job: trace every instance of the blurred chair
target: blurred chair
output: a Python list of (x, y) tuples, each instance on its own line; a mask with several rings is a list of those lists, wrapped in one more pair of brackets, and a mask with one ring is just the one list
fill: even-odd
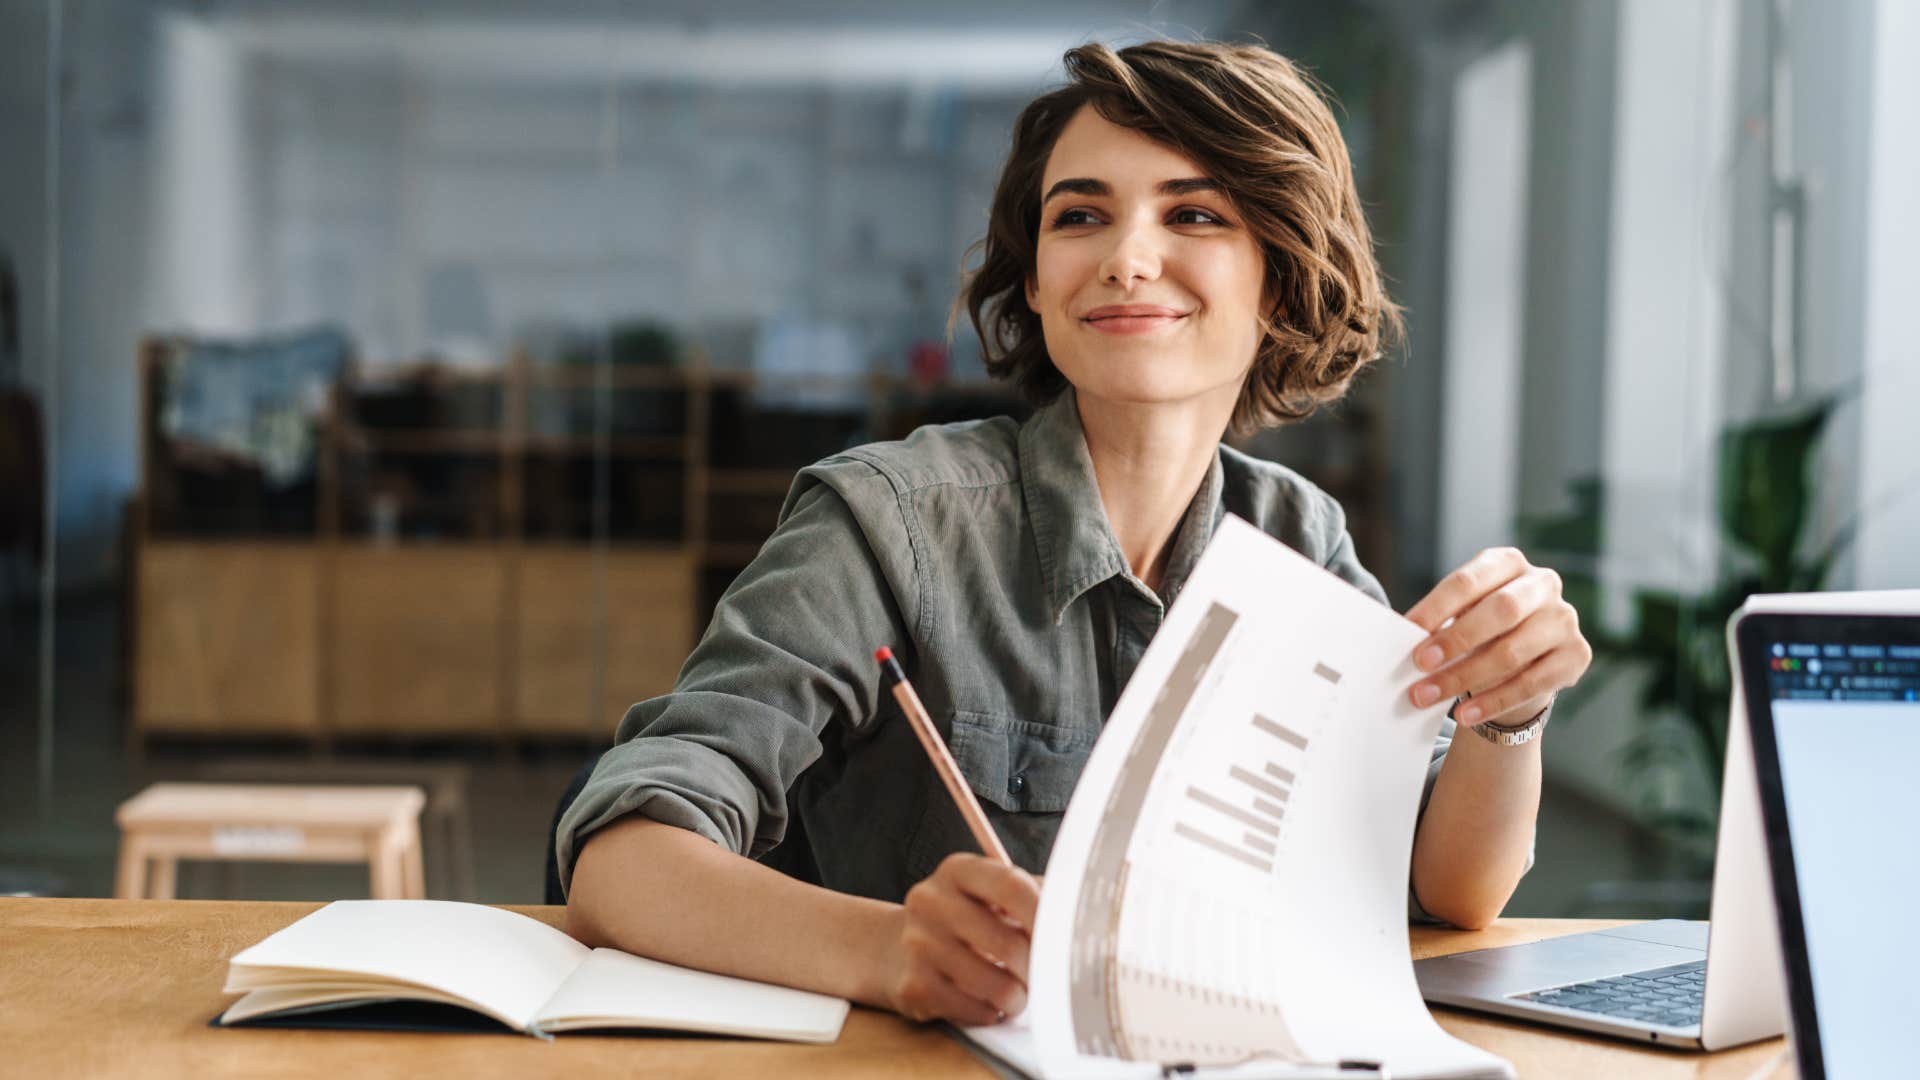
[(161, 783), (152, 785), (120, 806), (115, 816), (122, 833), (116, 880), (116, 898), (172, 899), (178, 859), (363, 863), (369, 866), (372, 896), (377, 899), (425, 898), (418, 819), (426, 798), (419, 788), (391, 786), (334, 787)]

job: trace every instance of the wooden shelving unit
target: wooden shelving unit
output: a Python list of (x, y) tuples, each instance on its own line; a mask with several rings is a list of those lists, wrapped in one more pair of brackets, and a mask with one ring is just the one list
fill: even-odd
[[(596, 370), (542, 363), (518, 353), (497, 371), (480, 374), (437, 371), (422, 385), (479, 413), (397, 425), (370, 415), (379, 393), (356, 374), (341, 381), (321, 422), (309, 529), (277, 532), (203, 528), (181, 499), (170, 446), (155, 429), (161, 367), (175, 342), (154, 339), (141, 348), (143, 495), (134, 528), (134, 734), (279, 735), (312, 739), (434, 736), (607, 738), (628, 704), (667, 691), (709, 614), (718, 587), (752, 559), (798, 466), (838, 447), (797, 445), (758, 462), (714, 426), (717, 402), (734, 418), (751, 415), (752, 373), (715, 370), (697, 355), (687, 367)], [(916, 387), (898, 379), (860, 377), (865, 413), (831, 414), (815, 425), (831, 436), (841, 427), (875, 438), (896, 437), (911, 408), (956, 393), (1018, 405), (998, 383)], [(579, 432), (582, 401), (612, 428)], [(848, 380), (780, 379), (780, 387), (847, 386)], [(609, 491), (608, 504), (595, 508), (594, 491)]]

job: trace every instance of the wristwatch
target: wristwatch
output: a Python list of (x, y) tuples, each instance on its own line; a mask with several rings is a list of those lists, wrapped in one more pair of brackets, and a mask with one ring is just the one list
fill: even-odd
[[(1539, 738), (1548, 721), (1552, 706), (1550, 702), (1530, 719), (1517, 725), (1503, 725), (1487, 722), (1472, 726), (1471, 730), (1482, 738), (1501, 746), (1514, 747), (1524, 745)], [(1455, 708), (1468, 694), (1455, 701)], [(1452, 716), (1452, 708), (1448, 715)]]

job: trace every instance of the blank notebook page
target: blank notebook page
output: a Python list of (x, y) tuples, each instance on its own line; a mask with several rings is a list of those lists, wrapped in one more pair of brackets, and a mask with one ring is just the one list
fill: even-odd
[(336, 901), (234, 956), (232, 967), (287, 968), (366, 975), (424, 986), (470, 1001), (483, 1012), (515, 1028), (528, 1028), (539, 1009), (591, 952), (564, 933), (528, 917), (480, 905), (432, 900)]
[(609, 949), (596, 949), (540, 1011), (535, 1023), (545, 1031), (616, 1024), (829, 1043), (837, 1037), (850, 1005), (843, 999), (674, 966)]

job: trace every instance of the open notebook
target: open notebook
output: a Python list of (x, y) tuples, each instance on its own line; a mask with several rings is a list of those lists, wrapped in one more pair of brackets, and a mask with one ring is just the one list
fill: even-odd
[(245, 993), (216, 1021), (222, 1025), (313, 1017), (383, 1002), (433, 1003), (467, 1009), (521, 1032), (537, 1035), (588, 1029), (629, 1028), (671, 1030), (819, 1043), (836, 1040), (850, 1007), (844, 999), (682, 968), (606, 948), (590, 949), (536, 919), (484, 905), (432, 900), (335, 901), (232, 957), (224, 990)]

